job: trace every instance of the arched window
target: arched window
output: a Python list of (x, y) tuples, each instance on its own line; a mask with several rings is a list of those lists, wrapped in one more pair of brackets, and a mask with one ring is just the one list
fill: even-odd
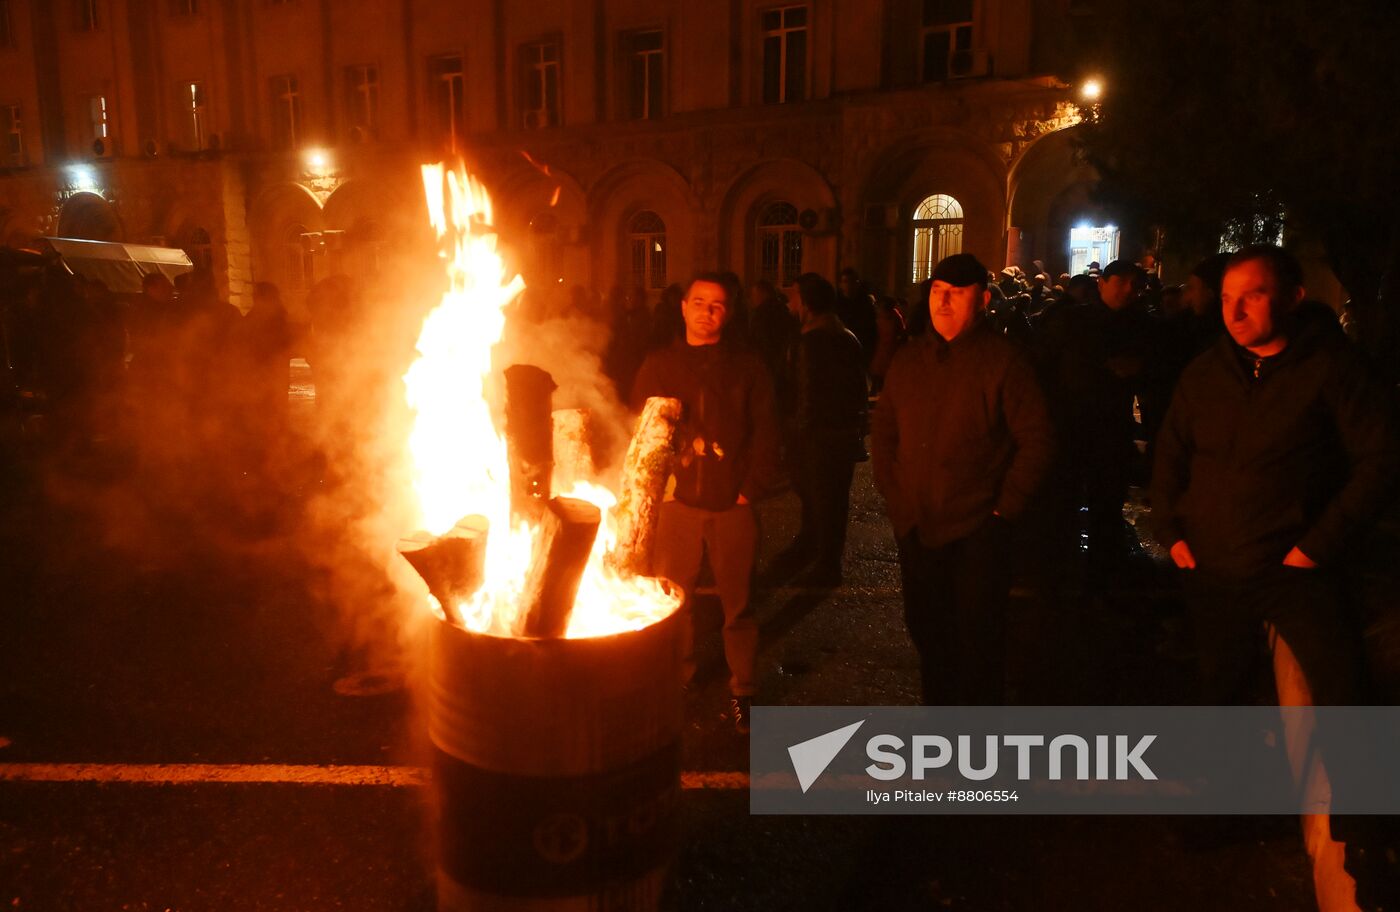
[(798, 224), (798, 212), (795, 206), (785, 201), (773, 201), (762, 206), (758, 212), (756, 222), (757, 256), (759, 278), (784, 287), (793, 284), (802, 272), (803, 233)]
[(914, 283), (922, 282), (930, 276), (937, 263), (946, 257), (962, 251), (964, 213), (961, 204), (951, 196), (936, 193), (924, 199), (916, 208), (913, 219), (913, 264), (912, 277)]
[(635, 213), (627, 222), (627, 248), (630, 265), (631, 288), (652, 289), (664, 289), (667, 284), (667, 243), (665, 222), (652, 210), (642, 210)]
[(284, 237), (284, 253), (283, 260), (286, 273), (286, 284), (289, 289), (305, 290), (310, 288), (315, 281), (314, 255), (320, 243), (320, 238), (309, 236), (305, 226), (298, 224), (288, 229)]

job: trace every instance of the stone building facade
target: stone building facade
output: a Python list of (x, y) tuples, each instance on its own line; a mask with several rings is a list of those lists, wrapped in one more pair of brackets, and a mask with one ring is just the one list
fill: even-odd
[(1071, 0), (534, 0), (0, 0), (0, 243), (21, 246), (44, 234), (170, 244), (208, 265), (229, 300), (246, 307), (252, 281), (274, 280), (292, 299), (326, 274), (394, 268), (399, 256), (427, 243), (419, 163), (461, 155), (491, 189), (504, 242), (529, 283), (660, 288), (700, 268), (718, 267), (787, 285), (798, 273), (854, 267), (886, 289), (902, 293), (939, 254), (963, 248), (993, 267), (1041, 259), (1055, 272), (1069, 268), (1071, 225), (1112, 223), (1088, 198), (1093, 175), (1073, 157), (1073, 91), (1049, 76), (1069, 31), (1083, 25)]

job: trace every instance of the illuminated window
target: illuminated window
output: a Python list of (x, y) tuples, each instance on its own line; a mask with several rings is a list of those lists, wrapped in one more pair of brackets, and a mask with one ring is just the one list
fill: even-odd
[(627, 84), (628, 118), (635, 120), (655, 119), (662, 117), (664, 112), (664, 55), (663, 34), (659, 29), (629, 33), (623, 41), (627, 58)]
[(631, 288), (664, 289), (667, 284), (667, 243), (665, 222), (652, 210), (641, 210), (632, 216), (627, 225), (627, 244), (631, 267)]
[(971, 75), (973, 66), (973, 34), (974, 0), (923, 0), (921, 47), (922, 78), (924, 82), (943, 82), (952, 76)]
[(360, 141), (376, 137), (378, 132), (380, 86), (377, 65), (357, 65), (346, 68), (345, 74), (346, 107), (350, 138)]
[(208, 149), (209, 129), (206, 96), (202, 83), (194, 81), (180, 83), (178, 91), (179, 102), (184, 123), (185, 141), (189, 150), (198, 151)]
[(294, 75), (272, 76), (271, 83), (273, 126), (273, 139), (275, 147), (281, 149), (291, 149), (296, 147), (300, 139), (302, 114), (298, 78)]
[(763, 64), (763, 101), (772, 104), (804, 101), (806, 95), (807, 66), (807, 6), (785, 6), (762, 12)]
[(21, 111), (19, 105), (0, 105), (0, 157), (0, 166), (11, 167), (19, 167), (25, 165), (25, 151)]
[(798, 223), (798, 213), (796, 207), (786, 201), (774, 201), (760, 207), (756, 221), (757, 256), (760, 278), (782, 286), (792, 285), (802, 272), (803, 235)]
[(960, 203), (952, 197), (944, 194), (935, 194), (924, 199), (915, 210), (913, 221), (913, 258), (912, 281), (917, 284), (928, 278), (938, 262), (947, 257), (962, 251), (964, 224), (964, 214)]
[(557, 126), (560, 122), (560, 103), (561, 55), (559, 41), (549, 41), (523, 46), (521, 55), (523, 88), (522, 97), (522, 125), (527, 129), (535, 129)]
[(99, 26), (99, 19), (98, 0), (74, 0), (75, 30), (87, 32), (98, 30)]
[(110, 113), (106, 97), (101, 95), (89, 97), (90, 137), (92, 141), (105, 140), (109, 137), (110, 129)]
[(465, 91), (463, 59), (461, 55), (444, 55), (428, 59), (428, 87), (434, 139), (438, 146), (453, 151), (457, 151), (465, 133)]

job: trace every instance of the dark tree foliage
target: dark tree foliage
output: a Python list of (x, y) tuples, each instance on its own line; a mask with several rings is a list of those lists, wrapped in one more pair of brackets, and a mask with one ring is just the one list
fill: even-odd
[(1290, 228), (1319, 239), (1334, 271), (1350, 295), (1364, 345), (1395, 371), (1396, 315), (1400, 308), (1400, 21), (1400, 4), (1392, 0), (1134, 0), (1101, 4), (1093, 33), (1081, 45), (1076, 76), (1101, 72), (1107, 89), (1085, 128), (1082, 151), (1102, 176), (1100, 195), (1140, 222), (1161, 227), (1168, 246), (1185, 255), (1211, 253), (1223, 232), (1245, 241), (1270, 232), (1282, 215)]

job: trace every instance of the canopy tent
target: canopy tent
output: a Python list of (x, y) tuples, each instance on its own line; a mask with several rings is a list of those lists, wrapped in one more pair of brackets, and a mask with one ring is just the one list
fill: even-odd
[(193, 271), (193, 263), (182, 250), (144, 245), (61, 238), (43, 237), (39, 242), (58, 255), (60, 262), (69, 273), (102, 282), (111, 292), (121, 294), (140, 294), (144, 275), (160, 272), (173, 282), (178, 275)]

